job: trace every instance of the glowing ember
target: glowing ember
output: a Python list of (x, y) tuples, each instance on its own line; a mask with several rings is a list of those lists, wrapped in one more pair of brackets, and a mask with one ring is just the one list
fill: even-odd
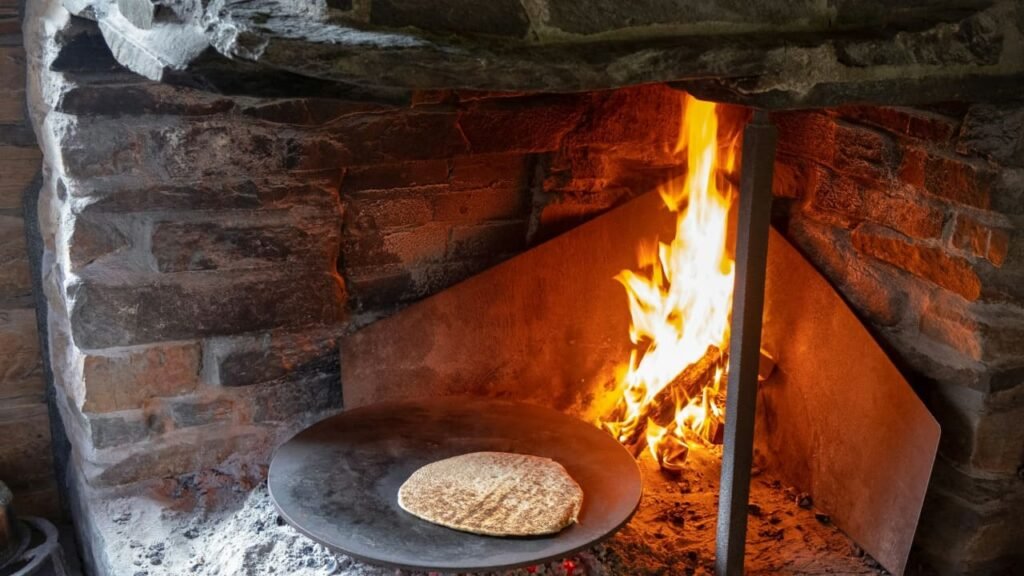
[(724, 415), (720, 404), (733, 291), (733, 261), (726, 246), (728, 217), (733, 189), (720, 175), (734, 170), (737, 145), (735, 137), (726, 142), (724, 158), (719, 155), (717, 106), (686, 96), (682, 125), (675, 153), (686, 158), (686, 175), (663, 186), (659, 191), (666, 206), (677, 215), (675, 238), (669, 243), (639, 247), (639, 270), (624, 270), (615, 278), (626, 288), (631, 316), (630, 337), (634, 349), (618, 383), (623, 395), (613, 413), (602, 424), (638, 455), (645, 445), (664, 469), (679, 469), (684, 462), (691, 442), (711, 442)]

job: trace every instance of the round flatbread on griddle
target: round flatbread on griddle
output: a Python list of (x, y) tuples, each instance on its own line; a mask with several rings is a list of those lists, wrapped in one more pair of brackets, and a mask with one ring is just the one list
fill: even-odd
[(528, 536), (553, 534), (576, 522), (582, 505), (583, 491), (561, 464), (545, 457), (499, 452), (476, 452), (433, 462), (417, 470), (399, 489), (398, 502), (402, 509), (422, 519), (451, 528), (468, 532), (493, 536)]

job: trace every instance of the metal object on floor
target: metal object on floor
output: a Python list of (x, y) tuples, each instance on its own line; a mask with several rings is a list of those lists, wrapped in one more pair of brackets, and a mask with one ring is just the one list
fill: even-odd
[[(564, 558), (612, 535), (630, 519), (639, 504), (642, 490), (641, 474), (634, 459), (613, 437), (591, 425), (551, 409), (519, 403), (448, 396), (424, 401), (388, 402), (348, 411), (313, 425), (281, 446), (272, 459), (268, 482), (271, 497), (282, 517), (299, 531), (337, 551), (371, 563), (413, 570), (448, 572), (489, 571), (527, 566)], [(396, 493), (403, 482), (422, 465), (448, 457), (478, 451), (501, 451), (546, 456), (561, 463), (584, 490), (584, 500), (579, 522), (552, 536), (528, 538), (497, 538), (456, 531), (417, 518), (399, 508)]]
[(721, 576), (737, 576), (742, 575), (747, 524), (749, 487), (754, 435), (755, 411), (770, 219), (772, 173), (775, 153), (776, 130), (764, 111), (757, 111), (744, 132), (735, 260), (736, 264), (734, 296), (731, 326), (730, 353), (723, 454), (716, 535), (716, 575)]
[(59, 542), (59, 532), (53, 524), (42, 518), (27, 516), (16, 522), (25, 535), (25, 546), (19, 554), (0, 567), (0, 576), (66, 576), (67, 572), (62, 549)]

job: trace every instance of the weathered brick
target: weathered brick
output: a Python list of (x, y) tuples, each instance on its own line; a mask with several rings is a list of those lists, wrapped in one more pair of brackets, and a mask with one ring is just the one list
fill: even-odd
[(439, 221), (456, 222), (479, 222), (491, 220), (516, 219), (525, 217), (528, 206), (526, 190), (492, 189), (483, 189), (449, 193), (436, 195), (433, 199), (434, 218)]
[(869, 266), (867, 262), (857, 258), (847, 231), (805, 220), (799, 220), (792, 223), (788, 232), (789, 237), (836, 286), (857, 312), (876, 326), (892, 326), (900, 322), (908, 308), (907, 287), (893, 274)]
[[(832, 155), (835, 148), (835, 122), (831, 117), (823, 113), (815, 112), (785, 112), (772, 114), (772, 118), (776, 125), (778, 133), (777, 154), (797, 158), (802, 158), (828, 165), (832, 164)], [(814, 142), (813, 147), (807, 144)]]
[(924, 190), (926, 177), (926, 164), (928, 157), (928, 153), (924, 150), (916, 147), (904, 146), (901, 151), (902, 153), (898, 173), (900, 180), (909, 185), (920, 190)]
[(324, 166), (332, 160), (339, 166), (393, 164), (423, 160), (444, 159), (467, 152), (467, 143), (457, 124), (456, 115), (449, 111), (426, 111), (420, 110), (389, 114), (371, 114), (343, 118), (323, 129), (320, 134), (333, 148), (334, 156), (325, 156), (316, 162), (306, 161), (307, 165)]
[(31, 277), (23, 220), (17, 217), (0, 215), (0, 300), (10, 300), (30, 297), (32, 288)]
[(451, 242), (449, 253), (453, 258), (463, 258), (477, 256), (491, 255), (514, 254), (525, 248), (526, 242), (527, 223), (523, 221), (510, 221), (506, 222), (497, 222), (467, 226), (459, 226), (452, 229)]
[(128, 183), (121, 181), (107, 182), (102, 179), (93, 179), (89, 185), (71, 188), (72, 195), (91, 200), (81, 213), (105, 213), (140, 212), (170, 210), (241, 210), (287, 208), (299, 206), (326, 211), (335, 209), (338, 197), (336, 185), (328, 181), (314, 182), (284, 182), (253, 179), (222, 179), (218, 181), (176, 186), (157, 183), (150, 184)]
[(846, 176), (877, 182), (888, 179), (893, 168), (893, 143), (890, 139), (875, 131), (854, 125), (838, 122), (835, 129), (835, 138), (831, 166)]
[(447, 226), (434, 223), (430, 223), (420, 226), (382, 231), (371, 227), (373, 223), (362, 220), (352, 224), (346, 215), (347, 228), (344, 234), (343, 258), (345, 267), (359, 267), (398, 264), (405, 266), (414, 266), (443, 259), (447, 250), (449, 232)]
[(926, 239), (939, 237), (942, 233), (945, 220), (945, 211), (921, 196), (910, 196), (889, 190), (869, 189), (865, 195), (866, 218), (913, 238)]
[(224, 269), (261, 268), (286, 264), (328, 270), (336, 260), (340, 241), (340, 220), (318, 220), (304, 219), (286, 224), (249, 222), (234, 222), (228, 217), (216, 222), (158, 222), (154, 226), (151, 238), (151, 250), (158, 269), (163, 272)]
[(269, 122), (301, 126), (320, 127), (347, 116), (358, 114), (387, 112), (396, 108), (395, 104), (365, 100), (347, 100), (328, 98), (295, 98), (297, 99), (274, 100), (246, 106), (240, 111), (245, 115)]
[[(252, 420), (257, 423), (284, 422), (299, 418), (317, 417), (327, 411), (340, 409), (342, 405), (342, 388), (339, 367), (336, 373), (332, 367), (330, 371), (286, 382), (263, 384), (247, 390), (243, 397), (250, 407)], [(335, 359), (339, 355), (335, 349)]]
[(0, 309), (0, 402), (17, 398), (21, 401), (43, 402), (45, 392), (35, 310), (27, 308)]
[(404, 161), (393, 164), (362, 166), (353, 167), (346, 170), (342, 182), (341, 190), (342, 194), (349, 195), (368, 190), (389, 190), (399, 188), (409, 188), (448, 183), (449, 161), (445, 159), (440, 160), (414, 161)]
[(975, 475), (990, 476), (1014, 476), (1021, 464), (1021, 448), (1024, 444), (1024, 427), (1017, 425), (1024, 417), (1024, 405), (1016, 403), (1003, 407), (990, 406), (986, 392), (967, 388), (955, 384), (937, 383), (931, 389), (927, 400), (929, 408), (944, 425), (944, 433), (940, 442), (940, 450), (942, 454), (960, 467)]
[(964, 161), (935, 155), (927, 155), (924, 166), (924, 187), (930, 194), (958, 203), (979, 208), (988, 208), (990, 204), (990, 192), (995, 173)]
[(806, 209), (817, 220), (838, 226), (851, 228), (863, 220), (866, 212), (865, 203), (865, 191), (863, 185), (858, 181), (841, 174), (819, 167), (814, 167), (816, 174), (812, 177), (815, 185)]
[(1000, 229), (996, 228), (991, 230), (988, 250), (985, 257), (997, 267), (1001, 267), (1005, 261), (1008, 254), (1012, 232), (1004, 229)]
[(959, 124), (956, 119), (929, 111), (908, 108), (873, 106), (842, 106), (837, 110), (841, 117), (882, 128), (892, 133), (938, 144), (948, 144), (956, 132)]
[(816, 179), (819, 173), (812, 164), (801, 159), (779, 155), (776, 160), (773, 172), (772, 192), (774, 197), (795, 199), (801, 198), (810, 193), (816, 186)]
[(20, 210), (22, 206), (22, 197), (27, 188), (41, 168), (41, 151), (35, 147), (0, 146), (0, 209)]
[(671, 161), (681, 126), (684, 99), (682, 94), (664, 85), (653, 84), (645, 86), (635, 86), (591, 95), (592, 102), (580, 102), (586, 111), (578, 127), (567, 135), (565, 144), (568, 149), (587, 147), (601, 147), (612, 150), (620, 158), (642, 159), (662, 162)]
[(970, 263), (963, 259), (946, 253), (942, 248), (930, 245), (913, 243), (907, 238), (874, 225), (864, 224), (854, 230), (852, 237), (854, 247), (860, 252), (888, 263), (959, 294), (970, 300), (976, 300), (981, 294), (981, 283)]
[(921, 329), (924, 334), (957, 349), (969, 358), (984, 362), (989, 365), (1024, 362), (1024, 349), (1021, 345), (1024, 340), (1024, 310), (1007, 304), (968, 305), (957, 300), (935, 299), (921, 313)]
[(455, 158), (452, 162), (451, 172), (449, 178), (450, 190), (455, 191), (486, 189), (497, 189), (513, 191), (521, 189), (528, 184), (529, 174), (528, 170), (530, 166), (526, 156), (515, 154), (513, 155), (477, 155)]
[(986, 256), (988, 252), (990, 233), (990, 229), (975, 219), (960, 213), (956, 219), (952, 237), (953, 246), (974, 256)]
[(104, 449), (142, 442), (154, 437), (164, 431), (161, 420), (150, 418), (140, 410), (131, 411), (109, 414), (84, 415), (92, 447), (99, 449)]
[(292, 383), (312, 379), (327, 378), (340, 382), (340, 371), (337, 340), (332, 333), (317, 332), (292, 334), (282, 333), (269, 333), (254, 337), (210, 340), (206, 345), (205, 377), (212, 384), (227, 387), (250, 386), (263, 383)]
[(459, 112), (458, 124), (469, 145), (469, 151), (475, 154), (540, 152), (553, 150), (559, 147), (564, 136), (576, 125), (582, 114), (581, 97), (568, 95), (550, 95), (475, 103)]
[(100, 413), (141, 408), (147, 399), (187, 394), (198, 385), (201, 360), (201, 348), (197, 342), (185, 342), (101, 352), (85, 353), (82, 380), (85, 392), (82, 411), (92, 413)]
[(147, 82), (134, 85), (117, 84), (113, 85), (82, 83), (73, 85), (61, 97), (55, 110), (74, 115), (93, 115), (113, 117), (154, 115), (195, 116), (206, 116), (229, 112), (235, 107), (235, 102), (229, 98), (186, 88), (159, 83)]
[(397, 228), (419, 226), (429, 223), (434, 219), (434, 203), (440, 192), (446, 190), (447, 186), (430, 186), (422, 188), (394, 190), (371, 195), (361, 194), (346, 201), (346, 212), (350, 226), (362, 233)]
[(337, 276), (331, 272), (307, 271), (247, 271), (195, 272), (159, 275), (129, 275), (116, 278), (114, 284), (86, 274), (70, 288), (73, 304), (69, 313), (75, 344), (84, 349), (106, 348), (291, 327), (295, 328), (331, 324), (343, 318), (345, 296), (344, 289)]

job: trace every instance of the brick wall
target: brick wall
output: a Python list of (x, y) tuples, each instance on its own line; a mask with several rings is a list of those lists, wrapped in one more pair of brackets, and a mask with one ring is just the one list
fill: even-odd
[(949, 106), (920, 110), (868, 107), (846, 107), (823, 112), (777, 114), (780, 136), (776, 173), (777, 221), (791, 238), (831, 280), (887, 346), (943, 426), (940, 454), (918, 532), (918, 558), (951, 573), (987, 573), (1019, 556), (1024, 535), (1018, 521), (1024, 510), (1024, 301), (1024, 105)]
[(25, 228), (25, 197), (41, 167), (41, 156), (25, 115), (25, 65), (17, 0), (0, 0), (0, 77), (4, 80), (0, 88), (0, 479), (14, 491), (17, 510), (21, 513), (56, 517), (59, 509), (54, 480), (47, 405)]
[(662, 86), (602, 94), (529, 96), (434, 92), (359, 99), (298, 97), (227, 96), (147, 81), (116, 66), (94, 23), (79, 18), (58, 22), (59, 9), (29, 14), (32, 105), (47, 155), (40, 216), (46, 247), (43, 276), (50, 315), (48, 327), (59, 407), (72, 445), (72, 473), (93, 488), (111, 487), (210, 469), (260, 472), (274, 446), (289, 434), (342, 406), (337, 336), (494, 264), (649, 188), (634, 183), (661, 180), (679, 119), (680, 94)]

